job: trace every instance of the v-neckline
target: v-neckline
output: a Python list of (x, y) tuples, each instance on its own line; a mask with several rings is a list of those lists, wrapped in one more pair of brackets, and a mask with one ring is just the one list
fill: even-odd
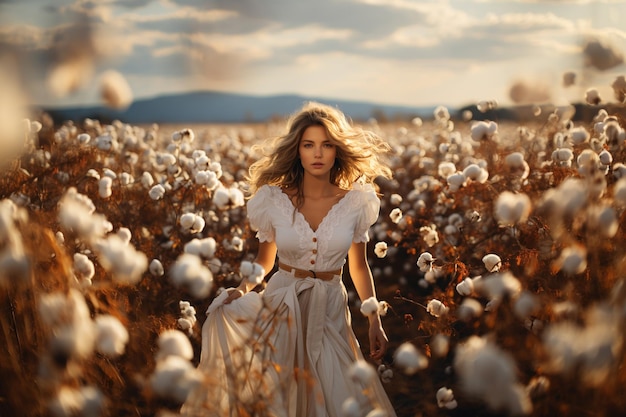
[(326, 213), (315, 230), (311, 225), (311, 224), (300, 210), (296, 208), (292, 201), (290, 196), (281, 190), (280, 189), (280, 193), (286, 198), (290, 205), (296, 213), (296, 217), (300, 217), (302, 221), (306, 224), (308, 228), (312, 233), (316, 234), (324, 224), (329, 216), (335, 209), (341, 205), (341, 204), (354, 189), (350, 189), (336, 202), (334, 203)]

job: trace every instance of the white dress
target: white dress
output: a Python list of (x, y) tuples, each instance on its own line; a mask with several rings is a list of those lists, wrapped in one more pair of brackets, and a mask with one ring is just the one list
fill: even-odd
[[(347, 400), (358, 403), (364, 416), (374, 408), (383, 409), (388, 417), (396, 416), (378, 377), (374, 376), (369, 384), (362, 385), (350, 377), (349, 369), (357, 359), (364, 359), (351, 327), (351, 318), (347, 303), (347, 293), (339, 274), (329, 281), (311, 278), (297, 278), (280, 268), (270, 279), (262, 293), (250, 292), (228, 305), (222, 305), (226, 292), (217, 297), (209, 307), (202, 331), (202, 350), (199, 368), (208, 378), (207, 383), (191, 394), (181, 411), (184, 416), (222, 416), (343, 417), (342, 407)], [(354, 184), (353, 189), (331, 208), (315, 232), (302, 214), (296, 211), (289, 197), (276, 186), (262, 186), (247, 204), (248, 218), (260, 241), (275, 241), (278, 257), (282, 262), (300, 269), (322, 271), (337, 270), (345, 264), (347, 253), (352, 243), (369, 241), (368, 230), (378, 217), (380, 201), (371, 185)]]

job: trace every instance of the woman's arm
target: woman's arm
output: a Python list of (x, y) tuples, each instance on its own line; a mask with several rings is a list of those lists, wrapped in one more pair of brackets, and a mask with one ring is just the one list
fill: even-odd
[[(259, 242), (257, 255), (254, 261), (263, 267), (267, 274), (274, 266), (277, 250), (275, 242), (270, 242), (266, 241), (264, 242)], [(242, 279), (239, 285), (235, 290), (231, 290), (229, 296), (225, 299), (224, 304), (228, 304), (235, 299), (240, 297), (256, 286), (246, 279)]]
[[(353, 242), (348, 253), (349, 271), (357, 292), (361, 301), (363, 301), (370, 297), (376, 297), (376, 293), (372, 274), (367, 259), (367, 251), (365, 242), (355, 243)], [(369, 316), (369, 331), (370, 353), (371, 358), (375, 360), (380, 360), (384, 355), (388, 341), (387, 337), (383, 329), (379, 314), (376, 313)]]

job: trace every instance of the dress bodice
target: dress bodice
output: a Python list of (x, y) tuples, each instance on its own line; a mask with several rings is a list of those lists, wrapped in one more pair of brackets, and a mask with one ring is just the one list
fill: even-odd
[(338, 269), (344, 265), (347, 254), (352, 242), (369, 242), (368, 230), (377, 219), (380, 207), (380, 201), (371, 185), (355, 183), (352, 189), (346, 193), (344, 197), (332, 206), (315, 232), (310, 226), (306, 219), (295, 207), (288, 196), (279, 187), (266, 185), (260, 187), (247, 204), (248, 215), (252, 229), (257, 231), (257, 238), (261, 241), (275, 241), (279, 260), (297, 268), (318, 271), (326, 271)]

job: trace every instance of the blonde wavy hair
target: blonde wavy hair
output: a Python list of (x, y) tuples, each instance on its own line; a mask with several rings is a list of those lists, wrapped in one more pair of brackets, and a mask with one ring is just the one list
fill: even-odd
[(344, 189), (350, 189), (353, 183), (358, 180), (370, 183), (377, 177), (391, 178), (391, 170), (380, 161), (380, 156), (390, 150), (390, 146), (373, 132), (352, 125), (341, 111), (331, 106), (315, 102), (306, 102), (301, 109), (290, 117), (287, 124), (288, 130), (286, 134), (270, 139), (259, 145), (254, 145), (252, 149), (261, 153), (262, 157), (250, 166), (247, 180), (252, 194), (265, 184), (296, 189), (296, 199), (298, 207), (303, 201), (301, 185), (303, 180), (304, 171), (299, 156), (299, 145), (304, 132), (310, 126), (324, 126), (329, 139), (336, 147), (336, 159), (331, 171), (330, 182)]

